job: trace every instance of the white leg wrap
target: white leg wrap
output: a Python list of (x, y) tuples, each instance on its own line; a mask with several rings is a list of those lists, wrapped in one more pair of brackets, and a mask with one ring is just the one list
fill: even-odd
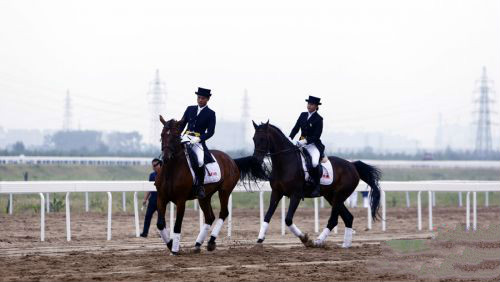
[(294, 224), (293, 224), (289, 226), (288, 226), (290, 231), (296, 236), (298, 237), (302, 237), (303, 235), (303, 234), (298, 227)]
[(217, 238), (217, 237), (221, 230), (224, 223), (224, 219), (223, 221), (220, 217), (217, 221), (215, 226), (212, 231), (211, 236), (213, 236)]
[(324, 229), (320, 235), (318, 236), (317, 241), (316, 239), (314, 243), (317, 247), (318, 246), (324, 245), (323, 244), (325, 240), (329, 235), (331, 231), (330, 229), (326, 228), (324, 228)]
[(174, 233), (173, 235), (172, 252), (178, 252), (180, 247), (180, 235), (182, 234), (178, 233)]
[(168, 228), (166, 226), (163, 230), (159, 231), (161, 237), (165, 244), (167, 244), (170, 240), (170, 232)]
[(205, 240), (207, 235), (209, 231), (211, 226), (207, 224), (204, 224), (196, 240), (196, 243), (203, 244), (204, 240)]
[(258, 237), (258, 239), (262, 239), (262, 241), (265, 237), (265, 235), (269, 226), (269, 223), (268, 223), (264, 221), (265, 222), (262, 222), (260, 230)]
[(352, 243), (352, 239), (353, 229), (351, 228), (347, 228), (347, 227), (345, 228), (344, 241), (342, 246), (343, 248), (347, 248), (351, 247)]

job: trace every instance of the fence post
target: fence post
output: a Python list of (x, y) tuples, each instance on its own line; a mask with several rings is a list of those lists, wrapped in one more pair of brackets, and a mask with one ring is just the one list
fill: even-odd
[(485, 207), (489, 207), (489, 193), (487, 190), (485, 193)]
[(462, 192), (458, 192), (458, 206), (461, 207), (463, 206), (462, 201)]
[(227, 237), (231, 238), (232, 228), (232, 193), (229, 197), (228, 206), (228, 212), (229, 210), (228, 219), (228, 228), (227, 233), (228, 233)]
[(473, 230), (476, 231), (477, 227), (477, 196), (477, 192), (474, 191), (473, 194)]
[(45, 237), (45, 211), (44, 209), (45, 205), (45, 201), (43, 193), (39, 193), (40, 197), (40, 205), (41, 209), (40, 211), (41, 215), (40, 232), (40, 240), (43, 241), (44, 241)]
[(285, 214), (286, 198), (287, 197), (283, 196), (281, 202), (282, 200), (281, 207), (281, 234), (282, 236), (285, 235), (286, 230), (285, 225)]
[(111, 240), (111, 229), (112, 211), (112, 196), (111, 192), (107, 192), (108, 198), (108, 215), (107, 232), (107, 240)]
[(381, 192), (382, 200), (382, 231), (386, 231), (386, 198), (385, 191), (382, 190)]
[(89, 207), (88, 192), (85, 192), (85, 211), (88, 212), (89, 212)]
[(70, 210), (70, 192), (67, 192), (65, 197), (66, 215), (66, 229), (67, 241), (70, 241), (71, 239), (71, 229)]
[(12, 215), (13, 211), (13, 195), (11, 192), (9, 195), (9, 214)]
[(372, 229), (372, 215), (371, 208), (372, 207), (368, 206), (367, 211), (367, 229), (370, 230)]
[(470, 192), (469, 190), (466, 194), (466, 230), (469, 230), (470, 228)]
[(46, 194), (46, 212), (49, 213), (50, 213), (50, 197), (48, 191)]
[(137, 195), (137, 191), (135, 191), (133, 195), (134, 209), (134, 218), (136, 238), (140, 236), (139, 221), (138, 202)]
[(432, 231), (433, 229), (432, 215), (433, 199), (432, 195), (433, 195), (431, 191), (428, 191), (429, 203), (428, 207), (429, 211), (429, 231)]
[(406, 191), (406, 207), (409, 208), (410, 208), (410, 195), (408, 191)]
[(126, 212), (126, 192), (122, 192), (122, 202), (123, 212)]
[(421, 207), (421, 191), (418, 191), (417, 196), (417, 207), (418, 225), (418, 230), (421, 231), (422, 229), (422, 224)]

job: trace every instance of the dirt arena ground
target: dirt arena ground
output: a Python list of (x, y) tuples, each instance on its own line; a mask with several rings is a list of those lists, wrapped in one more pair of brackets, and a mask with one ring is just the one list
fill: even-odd
[[(199, 226), (198, 213), (190, 209), (186, 213), (181, 241), (181, 256), (170, 256), (156, 231), (154, 216), (149, 238), (136, 238), (134, 232), (133, 215), (129, 213), (113, 213), (113, 236), (111, 241), (106, 241), (106, 215), (98, 213), (83, 213), (75, 211), (72, 215), (72, 241), (66, 242), (64, 213), (49, 213), (46, 218), (46, 242), (39, 242), (39, 215), (28, 214), (0, 215), (0, 281), (68, 281), (89, 280), (122, 281), (152, 280), (217, 281), (323, 281), (331, 280), (350, 281), (388, 280), (393, 281), (500, 281), (500, 207), (483, 208), (478, 209), (478, 232), (464, 232), (465, 208), (434, 208), (434, 232), (428, 232), (427, 209), (423, 210), (423, 231), (416, 231), (417, 213), (415, 208), (387, 208), (387, 231), (382, 233), (380, 222), (374, 223), (372, 230), (366, 230), (366, 212), (363, 208), (351, 209), (355, 217), (354, 227), (355, 231), (353, 247), (349, 249), (339, 248), (343, 237), (344, 225), (340, 222), (337, 234), (331, 233), (326, 248), (306, 248), (288, 231), (284, 237), (280, 235), (280, 209), (275, 215), (263, 246), (256, 246), (255, 242), (259, 229), (259, 210), (234, 210), (232, 236), (228, 239), (225, 225), (214, 252), (203, 250), (200, 255), (191, 252)], [(313, 209), (298, 209), (295, 223), (314, 239)], [(329, 208), (320, 210), (320, 231), (328, 220)]]

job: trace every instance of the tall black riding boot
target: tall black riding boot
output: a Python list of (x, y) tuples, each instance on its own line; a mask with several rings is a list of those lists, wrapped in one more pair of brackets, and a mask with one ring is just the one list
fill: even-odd
[(313, 184), (312, 188), (313, 188), (312, 192), (311, 193), (311, 197), (320, 197), (320, 181), (322, 172), (321, 168), (321, 164), (318, 164), (318, 166), (309, 170), (312, 172), (311, 176)]
[(205, 165), (203, 165), (203, 166), (196, 169), (195, 174), (196, 178), (195, 189), (195, 197), (197, 197), (199, 199), (203, 199), (205, 196), (204, 184), (205, 170)]

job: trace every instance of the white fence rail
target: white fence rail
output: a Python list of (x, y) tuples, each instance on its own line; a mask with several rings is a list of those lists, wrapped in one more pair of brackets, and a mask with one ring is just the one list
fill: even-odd
[[(39, 181), (23, 182), (12, 181), (10, 182), (0, 182), (0, 194), (9, 194), (10, 200), (10, 209), (12, 209), (12, 194), (39, 194), (41, 209), (40, 239), (44, 242), (45, 234), (45, 210), (46, 198), (43, 193), (66, 193), (66, 228), (67, 240), (71, 241), (70, 193), (106, 192), (108, 200), (107, 240), (111, 240), (112, 204), (112, 192), (134, 192), (134, 219), (136, 236), (139, 237), (139, 214), (137, 192), (144, 191), (156, 191), (153, 182), (141, 181)], [(385, 191), (407, 192), (412, 191), (417, 191), (417, 229), (422, 230), (422, 219), (421, 196), (422, 192), (428, 192), (428, 202), (429, 230), (433, 230), (432, 213), (433, 205), (432, 205), (435, 192), (466, 192), (466, 228), (470, 230), (470, 196), (472, 192), (473, 220), (473, 230), (477, 228), (477, 209), (476, 192), (500, 192), (500, 181), (433, 181), (399, 182), (386, 181), (381, 183), (382, 190), (381, 199), (382, 221), (381, 219), (382, 230), (386, 231), (386, 202)], [(271, 190), (268, 182), (261, 184), (259, 193), (260, 221), (264, 220), (264, 201), (263, 192)], [(319, 232), (319, 224), (318, 199), (314, 198), (314, 226), (315, 232)], [(285, 234), (285, 211), (286, 201), (283, 197), (281, 212), (281, 234)], [(231, 237), (232, 219), (232, 196), (229, 201), (228, 236)], [(372, 226), (371, 209), (367, 208), (367, 226), (370, 230)], [(174, 215), (174, 206), (170, 204), (170, 223), (173, 227)], [(366, 191), (366, 184), (361, 182), (355, 191)], [(238, 185), (233, 192), (247, 192), (242, 186)], [(202, 226), (203, 218), (201, 209), (199, 209), (200, 215), (200, 227)], [(86, 203), (86, 212), (89, 207)]]

